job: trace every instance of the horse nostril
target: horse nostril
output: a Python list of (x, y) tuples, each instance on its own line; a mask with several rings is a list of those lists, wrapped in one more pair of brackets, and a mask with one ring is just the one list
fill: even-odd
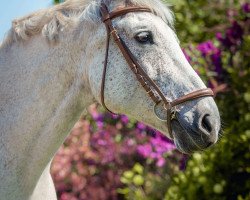
[(202, 119), (202, 120), (201, 124), (204, 129), (209, 133), (211, 133), (212, 129), (212, 125), (209, 119), (210, 116), (208, 114), (204, 115), (204, 117)]

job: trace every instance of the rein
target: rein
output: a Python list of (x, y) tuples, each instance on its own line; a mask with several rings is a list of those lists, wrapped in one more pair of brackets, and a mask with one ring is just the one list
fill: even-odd
[[(175, 108), (176, 106), (185, 102), (189, 101), (203, 97), (214, 97), (213, 91), (209, 88), (198, 90), (190, 93), (172, 101), (166, 98), (154, 81), (148, 76), (132, 53), (124, 42), (119, 36), (117, 32), (112, 23), (112, 19), (113, 19), (131, 12), (153, 12), (149, 8), (143, 7), (134, 7), (136, 6), (120, 8), (114, 11), (109, 12), (107, 6), (102, 2), (100, 9), (102, 20), (105, 25), (107, 31), (106, 50), (102, 79), (101, 88), (101, 103), (104, 108), (110, 112), (114, 113), (108, 109), (105, 103), (104, 93), (105, 87), (106, 74), (108, 61), (109, 50), (110, 38), (112, 36), (115, 42), (129, 66), (135, 75), (137, 79), (148, 95), (155, 103), (154, 112), (158, 119), (162, 120), (167, 122), (167, 126), (169, 133), (170, 137), (173, 139), (172, 129), (171, 125), (171, 121), (174, 119), (178, 120), (176, 117), (176, 113)], [(162, 119), (156, 114), (155, 108), (162, 101), (167, 114), (167, 119)]]

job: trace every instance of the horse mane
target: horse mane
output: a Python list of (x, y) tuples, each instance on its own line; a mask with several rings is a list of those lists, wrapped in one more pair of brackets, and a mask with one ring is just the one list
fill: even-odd
[[(13, 20), (11, 29), (9, 31), (1, 44), (0, 42), (0, 48), (10, 45), (14, 42), (17, 41), (27, 40), (31, 37), (40, 33), (51, 42), (58, 40), (60, 31), (64, 30), (72, 26), (77, 19), (90, 19), (95, 22), (98, 20), (100, 0), (66, 0), (64, 3), (58, 4), (50, 8), (45, 9), (41, 10), (20, 18)], [(155, 14), (159, 16), (173, 28), (173, 15), (170, 9), (164, 4), (159, 0), (115, 0), (119, 5), (128, 5), (145, 6), (151, 9)], [(103, 0), (108, 5), (114, 0)]]

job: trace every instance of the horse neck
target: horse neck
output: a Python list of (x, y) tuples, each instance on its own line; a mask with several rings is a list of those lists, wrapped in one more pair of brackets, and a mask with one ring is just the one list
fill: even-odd
[(0, 121), (1, 129), (0, 134), (1, 138), (0, 143), (0, 175), (1, 179), (0, 184), (0, 195), (7, 194), (8, 189), (22, 193), (25, 191), (30, 192), (34, 189), (36, 183), (46, 166), (51, 160), (53, 156), (71, 129), (87, 106), (94, 102), (88, 85), (85, 62), (85, 51), (84, 46), (88, 38), (84, 37), (81, 41), (74, 41), (71, 36), (65, 37), (67, 40), (61, 40), (56, 44), (49, 44), (41, 35), (31, 37), (28, 41), (13, 43), (10, 47), (0, 48), (0, 77), (1, 81), (0, 86), (0, 108), (1, 116)]

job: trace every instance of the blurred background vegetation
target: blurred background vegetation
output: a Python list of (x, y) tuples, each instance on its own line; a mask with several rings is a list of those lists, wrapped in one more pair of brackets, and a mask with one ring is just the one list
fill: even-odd
[(219, 107), (223, 124), (223, 133), (218, 144), (207, 151), (188, 156), (177, 152), (171, 142), (156, 131), (123, 115), (119, 116), (113, 116), (94, 105), (90, 109), (90, 115), (82, 119), (77, 123), (70, 136), (55, 158), (51, 170), (55, 181), (58, 195), (61, 200), (76, 199), (107, 200), (111, 199), (148, 200), (250, 200), (250, 194), (250, 50), (250, 3), (245, 0), (215, 0), (211, 1), (195, 0), (171, 0), (172, 8), (176, 16), (176, 31), (186, 56), (189, 61), (210, 88), (211, 86), (216, 94), (216, 101)]

